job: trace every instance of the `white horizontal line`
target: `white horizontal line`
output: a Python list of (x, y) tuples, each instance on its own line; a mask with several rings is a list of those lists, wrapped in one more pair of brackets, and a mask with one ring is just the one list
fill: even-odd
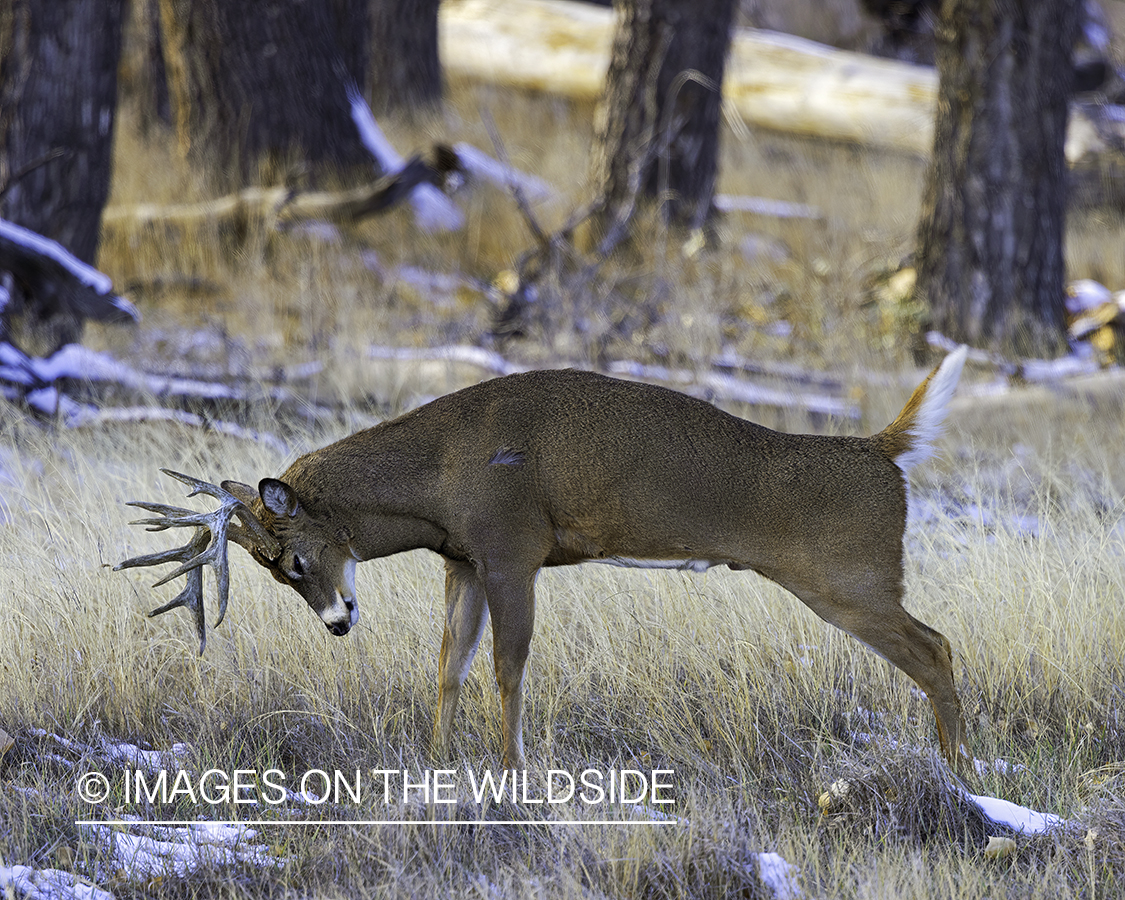
[(212, 826), (246, 827), (287, 826), (324, 826), (449, 825), (481, 825), (485, 826), (506, 825), (548, 826), (553, 825), (571, 826), (576, 825), (591, 825), (662, 826), (679, 824), (679, 819), (657, 820), (633, 819), (559, 820), (487, 820), (481, 819), (369, 820), (264, 820), (253, 820), (93, 820), (74, 820), (76, 826), (104, 826), (119, 827), (142, 826), (187, 827)]

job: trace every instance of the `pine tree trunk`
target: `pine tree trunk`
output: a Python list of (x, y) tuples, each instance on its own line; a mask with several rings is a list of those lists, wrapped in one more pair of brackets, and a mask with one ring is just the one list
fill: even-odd
[(937, 62), (940, 82), (934, 153), (926, 179), (918, 236), (918, 291), (929, 301), (933, 328), (956, 340), (1020, 356), (1053, 355), (1065, 349), (1063, 246), (1066, 190), (1064, 145), (1071, 80), (1070, 52), (1078, 24), (1081, 0), (1042, 0), (1030, 4), (1015, 0), (950, 0), (943, 4), (937, 31)]
[(362, 61), (354, 37), (359, 23), (367, 20), (364, 0), (336, 0), (331, 4), (293, 0), (161, 0), (161, 23), (171, 102), (180, 148), (209, 179), (211, 189), (229, 191), (264, 180), (278, 180), (294, 163), (308, 164), (316, 175), (362, 164), (369, 175), (374, 162), (362, 145), (350, 114), (346, 91), (347, 82), (363, 83)]
[(730, 38), (734, 0), (622, 0), (604, 97), (597, 112), (595, 146), (592, 160), (593, 178), (598, 191), (602, 229), (607, 235), (627, 224), (639, 196), (660, 200), (666, 221), (696, 228), (710, 217), (717, 170), (721, 86)]
[[(109, 190), (123, 11), (123, 0), (3, 0), (0, 4), (0, 185), (8, 188), (0, 199), (0, 216), (57, 241), (84, 262), (94, 263), (98, 245), (101, 215)], [(32, 354), (46, 354), (81, 335), (82, 322), (47, 296), (24, 297), (17, 287), (0, 323), (0, 332)]]
[(160, 23), (160, 0), (131, 0), (124, 25), (119, 101), (133, 110), (140, 135), (158, 134), (165, 140), (172, 121)]
[(407, 112), (436, 105), (442, 97), (442, 72), (440, 63), (437, 20), (439, 0), (372, 0), (371, 67), (370, 84), (373, 110), (376, 115), (398, 110)]

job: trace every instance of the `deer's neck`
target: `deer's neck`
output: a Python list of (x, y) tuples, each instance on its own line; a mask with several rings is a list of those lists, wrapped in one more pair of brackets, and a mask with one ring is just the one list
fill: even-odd
[(440, 551), (447, 535), (437, 524), (442, 518), (438, 501), (433, 491), (435, 461), (415, 442), (397, 440), (399, 429), (379, 426), (356, 434), (299, 458), (283, 477), (295, 490), (310, 514), (320, 519), (333, 521), (346, 529), (353, 554), (361, 561), (413, 549), (425, 548)]

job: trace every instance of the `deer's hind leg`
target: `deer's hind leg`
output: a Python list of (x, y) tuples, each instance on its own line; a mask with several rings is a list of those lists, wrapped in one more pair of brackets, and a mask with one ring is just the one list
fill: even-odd
[(941, 749), (954, 770), (959, 770), (963, 762), (971, 757), (967, 747), (967, 732), (953, 677), (951, 644), (945, 636), (912, 616), (896, 603), (897, 614), (873, 618), (844, 629), (911, 677), (926, 694), (934, 710)]
[(956, 771), (968, 757), (967, 733), (954, 683), (950, 642), (939, 632), (911, 616), (902, 606), (903, 586), (900, 578), (871, 579), (869, 572), (867, 578), (857, 577), (850, 583), (838, 578), (835, 584), (784, 585), (824, 620), (847, 632), (912, 678), (926, 694), (934, 709), (942, 752)]
[(446, 559), (446, 598), (445, 623), (439, 659), (438, 676), (438, 706), (435, 721), (432, 750), (435, 759), (441, 759), (448, 753), (454, 719), (461, 690), (480, 642), (488, 614), (488, 607), (484, 587), (476, 570), (471, 564)]

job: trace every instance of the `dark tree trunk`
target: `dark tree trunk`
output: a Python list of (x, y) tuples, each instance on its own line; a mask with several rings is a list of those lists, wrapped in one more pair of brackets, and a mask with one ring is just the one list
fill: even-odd
[(290, 0), (161, 0), (161, 24), (172, 109), (181, 150), (203, 171), (210, 175), (213, 188), (231, 189), (262, 180), (276, 180), (288, 164), (308, 163), (316, 174), (363, 164), (369, 174), (374, 161), (363, 147), (350, 115), (346, 84), (363, 85), (361, 44), (355, 35), (366, 33), (366, 6), (363, 0), (335, 0), (331, 3)]
[(932, 327), (956, 340), (1017, 355), (1054, 355), (1065, 348), (1064, 313), (1065, 135), (1071, 79), (1070, 54), (1078, 25), (1081, 0), (945, 0), (937, 29), (937, 62), (940, 80), (934, 154), (926, 179), (918, 237), (918, 291), (929, 301)]
[(439, 58), (437, 17), (439, 0), (372, 0), (371, 65), (370, 91), (374, 113), (378, 115), (397, 110), (410, 112), (418, 108), (432, 107), (440, 101), (442, 93), (442, 72)]
[(622, 0), (605, 93), (596, 117), (596, 135), (592, 166), (599, 199), (601, 226), (608, 235), (627, 224), (638, 196), (660, 199), (666, 221), (696, 228), (710, 217), (717, 170), (721, 86), (729, 44), (734, 0)]
[(136, 110), (138, 129), (143, 136), (155, 130), (166, 130), (172, 125), (172, 119), (160, 21), (160, 0), (132, 0), (126, 20), (123, 40), (120, 90), (119, 97), (123, 105), (128, 104)]
[[(93, 264), (98, 246), (101, 213), (109, 191), (123, 10), (123, 0), (0, 0), (0, 186), (8, 188), (0, 199), (0, 216), (56, 240), (82, 261)], [(17, 285), (10, 305), (4, 310), (0, 330), (29, 353), (45, 354), (80, 336), (82, 323), (73, 313), (45, 299), (22, 295)]]

